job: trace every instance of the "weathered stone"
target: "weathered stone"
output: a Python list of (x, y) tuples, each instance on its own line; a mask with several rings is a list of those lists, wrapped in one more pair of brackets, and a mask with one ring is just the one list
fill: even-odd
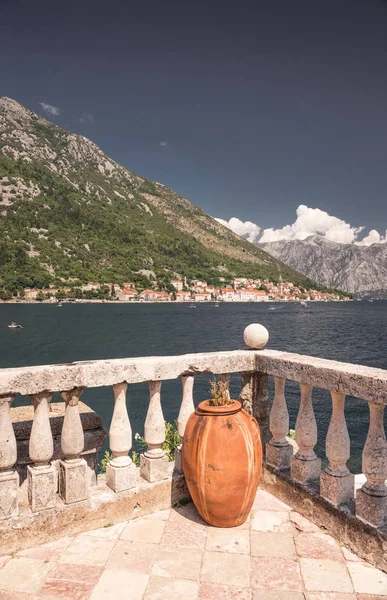
[(354, 500), (354, 475), (350, 473), (343, 477), (339, 477), (332, 475), (329, 472), (325, 471), (320, 475), (320, 492), (321, 496), (336, 506), (339, 506), (343, 504), (347, 504)]
[(266, 463), (271, 466), (278, 470), (290, 469), (291, 461), (293, 454), (293, 448), (291, 444), (289, 444), (282, 446), (275, 446), (270, 442), (266, 444)]
[(182, 474), (183, 473), (182, 460), (182, 448), (181, 443), (175, 450), (175, 469), (177, 472)]
[(239, 350), (233, 351), (192, 354), (177, 356), (130, 358), (108, 360), (77, 362), (68, 364), (0, 369), (0, 394), (6, 394), (10, 391), (26, 395), (35, 394), (45, 390), (53, 392), (80, 386), (90, 387), (110, 386), (123, 381), (130, 383), (138, 383), (152, 380), (175, 379), (182, 375), (194, 375), (210, 371), (215, 374), (258, 371), (296, 381), (300, 381), (326, 389), (331, 389), (345, 394), (379, 403), (387, 403), (387, 374), (385, 370), (273, 350)]
[(76, 503), (88, 499), (88, 479), (87, 466), (84, 459), (77, 459), (73, 461), (65, 461), (61, 460), (59, 464), (59, 494), (66, 504)]
[(168, 478), (169, 462), (167, 455), (157, 458), (150, 458), (141, 453), (140, 460), (140, 472), (141, 476), (146, 480), (151, 483)]
[(106, 467), (106, 482), (107, 486), (117, 493), (134, 488), (138, 485), (140, 475), (139, 470), (132, 462), (129, 466), (117, 467), (110, 462)]
[(19, 475), (14, 470), (4, 472), (0, 472), (0, 520), (7, 519), (18, 516), (18, 499)]
[(32, 511), (36, 512), (49, 509), (55, 507), (55, 497), (57, 486), (56, 480), (57, 476), (56, 470), (53, 465), (47, 465), (47, 466), (39, 468), (29, 466), (27, 467), (28, 477), (28, 498)]
[[(22, 440), (30, 440), (32, 424), (34, 417), (34, 407), (30, 405), (11, 408), (11, 418), (15, 434), (17, 441)], [(51, 430), (54, 437), (61, 435), (65, 410), (65, 402), (61, 401), (59, 402), (51, 402), (49, 406), (49, 417)], [(83, 431), (97, 429), (102, 427), (102, 419), (96, 412), (80, 400), (78, 404)]]
[(387, 525), (387, 496), (376, 496), (368, 494), (362, 489), (356, 491), (356, 513), (357, 517), (377, 528), (383, 527)]
[(307, 485), (312, 484), (319, 480), (320, 475), (321, 471), (321, 459), (317, 458), (317, 457), (312, 460), (305, 460), (299, 459), (296, 455), (292, 457), (291, 464), (291, 476), (293, 480), (298, 482), (303, 485)]
[(269, 414), (270, 412), (267, 388), (268, 384), (268, 376), (264, 373), (257, 372), (251, 373), (245, 373), (241, 372), (242, 386), (239, 398), (244, 409), (251, 414), (257, 419), (259, 426), (263, 451), (264, 455), (266, 451), (266, 445), (271, 437), (269, 426)]

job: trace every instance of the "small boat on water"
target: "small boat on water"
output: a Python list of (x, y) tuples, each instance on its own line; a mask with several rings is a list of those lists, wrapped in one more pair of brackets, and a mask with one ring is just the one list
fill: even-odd
[(306, 302), (304, 301), (300, 301), (300, 307), (304, 308), (308, 308), (308, 306)]
[(190, 305), (190, 308), (196, 308), (196, 305)]
[(23, 326), (22, 325), (15, 323), (17, 322), (13, 322), (9, 325), (7, 326), (10, 328), (23, 328)]
[(219, 307), (219, 305), (217, 302), (214, 306), (215, 308)]
[(62, 304), (60, 301), (57, 306), (60, 307), (62, 306)]

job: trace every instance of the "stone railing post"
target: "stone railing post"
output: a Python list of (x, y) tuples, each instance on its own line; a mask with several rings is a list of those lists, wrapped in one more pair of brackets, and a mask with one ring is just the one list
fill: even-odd
[(55, 467), (50, 462), (52, 459), (54, 451), (53, 439), (49, 416), (49, 404), (52, 399), (52, 393), (47, 392), (43, 392), (29, 397), (34, 407), (34, 416), (29, 443), (29, 455), (34, 464), (27, 467), (28, 487), (28, 497), (31, 508), (33, 512), (49, 509), (55, 507), (57, 484), (57, 476)]
[(182, 460), (182, 446), (184, 443), (184, 436), (186, 424), (190, 415), (194, 412), (193, 390), (194, 380), (194, 376), (181, 376), (183, 390), (182, 401), (177, 421), (178, 427), (178, 433), (181, 439), (181, 442), (176, 449), (175, 454), (175, 468), (179, 473), (183, 473)]
[(336, 506), (349, 503), (354, 500), (354, 475), (350, 473), (346, 465), (347, 462), (350, 457), (350, 441), (344, 412), (345, 402), (345, 395), (341, 393), (332, 391), (332, 413), (326, 439), (326, 453), (329, 463), (320, 478), (320, 495)]
[(228, 399), (230, 399), (229, 382), (230, 384), (230, 374), (228, 373), (224, 373), (226, 374), (220, 374), (219, 377), (219, 381), (223, 383), (225, 385), (227, 392)]
[(293, 453), (293, 447), (288, 441), (286, 437), (289, 431), (289, 415), (284, 392), (285, 388), (285, 378), (276, 376), (274, 377), (275, 391), (272, 408), (270, 414), (270, 430), (273, 438), (266, 445), (266, 463), (278, 470), (286, 469), (290, 467), (291, 460)]
[(64, 459), (59, 461), (59, 494), (66, 504), (74, 503), (87, 499), (89, 494), (88, 485), (89, 480), (86, 461), (79, 456), (84, 449), (84, 433), (80, 416), (78, 403), (82, 392), (82, 388), (76, 388), (73, 390), (60, 393), (66, 404), (64, 420), (61, 438), (61, 449)]
[(269, 405), (267, 388), (268, 384), (268, 375), (260, 372), (241, 372), (242, 386), (239, 398), (244, 409), (255, 417), (259, 423), (263, 454), (266, 454), (266, 445), (271, 436), (269, 426)]
[(165, 438), (165, 423), (161, 406), (160, 392), (161, 388), (161, 381), (149, 381), (150, 395), (150, 400), (144, 427), (144, 438), (148, 448), (140, 457), (140, 473), (143, 478), (150, 482), (166, 479), (168, 476), (168, 458), (162, 448)]
[(362, 469), (367, 479), (361, 489), (357, 491), (356, 498), (356, 513), (358, 517), (376, 527), (381, 527), (387, 525), (387, 489), (386, 485), (387, 473), (387, 446), (384, 428), (384, 405), (368, 401), (370, 414), (370, 418), (368, 434), (363, 451), (362, 465)]
[(8, 395), (0, 396), (0, 520), (18, 516), (18, 499), (19, 477), (18, 473), (13, 468), (17, 460), (17, 447), (16, 440), (10, 414), (10, 407), (14, 399), (14, 395), (10, 394)]
[(314, 483), (319, 480), (321, 469), (321, 460), (315, 455), (314, 448), (317, 442), (317, 426), (312, 401), (312, 385), (300, 383), (301, 395), (301, 399), (295, 429), (296, 442), (298, 446), (298, 452), (292, 457), (291, 466), (291, 476), (294, 481), (304, 485), (309, 485)]
[(114, 455), (113, 460), (107, 464), (106, 471), (106, 483), (113, 491), (118, 492), (130, 489), (136, 486), (138, 479), (137, 474), (137, 470), (129, 454), (132, 444), (132, 431), (129, 419), (126, 403), (126, 399), (127, 383), (121, 383), (113, 386), (114, 400), (114, 409), (109, 434), (109, 438), (110, 448)]

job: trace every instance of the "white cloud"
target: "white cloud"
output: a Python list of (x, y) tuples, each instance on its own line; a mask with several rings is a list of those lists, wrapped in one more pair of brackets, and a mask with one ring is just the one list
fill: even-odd
[(168, 147), (169, 145), (167, 141), (162, 141), (158, 144), (162, 147)]
[(60, 108), (58, 107), (53, 106), (44, 102), (39, 102), (43, 109), (46, 113), (52, 116), (58, 116), (60, 113)]
[(354, 243), (357, 245), (362, 246), (368, 246), (373, 244), (377, 244), (386, 243), (387, 241), (387, 229), (383, 238), (379, 233), (379, 232), (374, 229), (369, 232), (369, 234), (362, 240)]
[(93, 115), (89, 113), (82, 113), (81, 118), (80, 116), (79, 121), (83, 124), (95, 123), (94, 122), (95, 120)]
[(384, 236), (374, 229), (369, 232), (363, 239), (359, 240), (359, 235), (365, 228), (364, 226), (356, 227), (352, 226), (344, 220), (329, 214), (327, 212), (317, 208), (311, 208), (304, 205), (299, 205), (296, 212), (296, 219), (293, 223), (277, 229), (273, 228), (268, 228), (264, 229), (260, 238), (261, 228), (256, 224), (250, 221), (244, 222), (234, 216), (228, 221), (218, 218), (216, 220), (247, 240), (254, 243), (263, 242), (270, 242), (282, 240), (303, 240), (312, 235), (319, 235), (337, 243), (348, 244), (353, 243), (360, 246), (369, 246), (373, 244), (378, 244), (387, 243), (387, 229)]
[(218, 222), (227, 227), (237, 234), (242, 237), (253, 243), (258, 241), (259, 234), (261, 230), (259, 226), (253, 222), (247, 221), (244, 222), (235, 217), (233, 217), (228, 221), (219, 218), (215, 218)]
[(364, 228), (365, 227), (353, 227), (348, 223), (343, 220), (317, 208), (310, 208), (304, 205), (300, 205), (297, 209), (297, 217), (294, 223), (278, 229), (268, 228), (264, 230), (260, 242), (269, 242), (281, 240), (302, 240), (312, 235), (318, 234), (323, 236), (332, 241), (339, 243), (353, 243)]

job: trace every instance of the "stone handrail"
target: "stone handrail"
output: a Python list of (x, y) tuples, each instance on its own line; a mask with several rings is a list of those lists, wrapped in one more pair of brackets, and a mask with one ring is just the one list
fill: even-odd
[[(245, 330), (245, 341), (253, 349), (224, 352), (188, 354), (179, 356), (129, 358), (78, 362), (66, 364), (4, 369), (0, 369), (0, 520), (18, 516), (18, 475), (15, 469), (16, 443), (10, 416), (10, 407), (16, 394), (28, 395), (35, 409), (29, 452), (32, 463), (28, 468), (28, 496), (31, 509), (35, 512), (54, 508), (56, 500), (56, 472), (52, 463), (53, 449), (49, 417), (49, 405), (53, 392), (60, 392), (66, 404), (61, 441), (62, 458), (59, 463), (59, 494), (66, 505), (83, 501), (89, 496), (86, 465), (82, 455), (84, 440), (78, 405), (83, 389), (110, 386), (113, 391), (114, 407), (110, 431), (110, 448), (114, 456), (106, 471), (106, 484), (116, 493), (136, 488), (139, 476), (151, 483), (168, 478), (168, 460), (163, 449), (165, 426), (162, 408), (162, 381), (182, 378), (182, 402), (178, 420), (178, 427), (182, 442), (176, 450), (176, 470), (182, 471), (181, 456), (186, 421), (193, 409), (193, 389), (195, 376), (204, 373), (216, 374), (228, 384), (230, 374), (240, 373), (242, 381), (240, 398), (245, 408), (258, 418), (266, 454), (266, 465), (277, 472), (286, 472), (299, 485), (316, 488), (327, 501), (339, 508), (355, 501), (354, 478), (346, 466), (351, 451), (344, 413), (345, 394), (368, 401), (370, 409), (370, 427), (363, 453), (363, 466), (366, 482), (356, 495), (356, 513), (360, 518), (377, 527), (387, 524), (387, 447), (383, 422), (384, 406), (387, 402), (387, 371), (279, 351), (261, 350), (267, 340), (266, 329), (253, 324)], [(132, 433), (126, 399), (128, 384), (148, 382), (150, 398), (144, 429), (147, 449), (140, 457), (140, 470), (135, 467), (129, 455), (132, 444)], [(317, 428), (312, 402), (313, 386), (331, 390), (332, 414), (326, 441), (327, 468), (321, 473), (321, 461), (313, 451), (317, 441)], [(287, 379), (300, 382), (300, 405), (296, 425), (296, 440), (299, 449), (295, 455), (288, 438), (289, 424), (285, 384)], [(268, 375), (274, 378), (274, 400), (270, 411), (267, 392)]]

